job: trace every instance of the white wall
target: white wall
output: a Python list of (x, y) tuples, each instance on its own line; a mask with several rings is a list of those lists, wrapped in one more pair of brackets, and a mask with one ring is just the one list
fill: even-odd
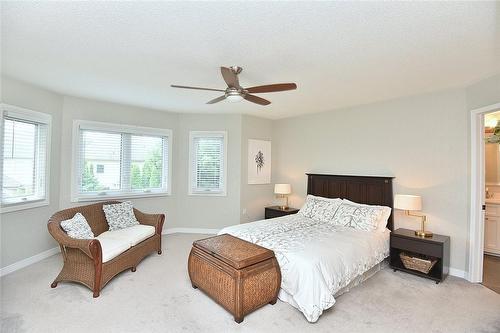
[(1, 77), (1, 101), (6, 103), (52, 115), (51, 157), (50, 162), (50, 182), (49, 205), (42, 207), (6, 213), (0, 214), (1, 232), (1, 268), (13, 263), (40, 253), (57, 246), (48, 232), (46, 226), (48, 219), (59, 207), (59, 189), (58, 176), (60, 169), (61, 118), (63, 101), (62, 96), (53, 93), (6, 77)]
[(481, 107), (498, 103), (500, 100), (500, 74), (499, 74), (480, 81), (466, 88), (467, 107), (469, 111), (470, 110), (476, 109)]

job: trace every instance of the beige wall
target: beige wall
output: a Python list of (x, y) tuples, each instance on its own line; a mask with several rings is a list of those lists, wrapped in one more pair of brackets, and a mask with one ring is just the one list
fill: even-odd
[[(275, 180), (271, 179), (271, 184), (248, 184), (248, 176), (247, 172), (248, 168), (248, 139), (272, 140), (272, 120), (245, 115), (242, 117), (241, 152), (241, 210), (240, 219), (241, 223), (259, 220), (264, 218), (264, 207), (271, 205), (274, 201), (273, 193)], [(272, 142), (271, 147), (271, 153), (273, 153), (275, 148)]]
[[(71, 202), (71, 168), (73, 120), (88, 120), (140, 126), (170, 129), (173, 131), (172, 145), (173, 149), (172, 157), (174, 162), (176, 158), (178, 146), (176, 136), (177, 132), (178, 114), (116, 104), (80, 98), (64, 96), (62, 120), (61, 168), (60, 177), (60, 203), (59, 208), (64, 208), (86, 204), (89, 202)], [(166, 222), (164, 227), (167, 228), (171, 225), (176, 223), (176, 184), (174, 180), (172, 187), (172, 195), (168, 196), (136, 199), (131, 200), (137, 208), (146, 212), (155, 212), (167, 214)], [(172, 174), (176, 175), (176, 168), (173, 162), (173, 167)]]
[(47, 232), (46, 224), (48, 219), (59, 207), (59, 187), (58, 176), (60, 169), (61, 118), (63, 101), (62, 96), (53, 93), (6, 77), (2, 77), (1, 84), (1, 101), (5, 103), (49, 114), (52, 116), (50, 175), (49, 205), (42, 207), (0, 214), (1, 232), (1, 268), (52, 248), (57, 245)]
[[(294, 189), (291, 204), (300, 208), (306, 193), (306, 172), (364, 175), (385, 175), (394, 176), (394, 193), (422, 195), (424, 211), (428, 216), (428, 228), (433, 231), (451, 236), (451, 266), (464, 271), (467, 239), (467, 150), (467, 114), (464, 89), (449, 91), (401, 99), (387, 102), (280, 120), (274, 123), (273, 134), (274, 150), (274, 182), (291, 182)], [(417, 229), (419, 220), (409, 219), (397, 211), (395, 218), (395, 226)]]
[[(291, 182), (294, 189), (291, 204), (298, 207), (302, 204), (306, 191), (306, 172), (349, 174), (391, 175), (396, 177), (394, 181), (394, 193), (421, 194), (424, 201), (424, 211), (429, 217), (428, 227), (433, 231), (451, 236), (451, 267), (466, 272), (468, 268), (469, 207), (470, 185), (470, 110), (488, 105), (500, 103), (500, 74), (475, 83), (466, 88), (410, 97), (391, 101), (280, 120), (273, 122), (273, 182)], [(417, 228), (418, 221), (405, 217), (400, 211), (395, 213), (395, 227)]]
[[(240, 217), (241, 151), (242, 115), (230, 115), (179, 114), (55, 94), (40, 88), (2, 76), (2, 102), (52, 114), (52, 144), (51, 151), (50, 206), (1, 214), (1, 268), (58, 246), (47, 232), (46, 224), (49, 217), (59, 209), (86, 204), (71, 202), (71, 183), (72, 129), (74, 120), (87, 120), (170, 129), (173, 131), (172, 146), (172, 192), (170, 196), (136, 199), (132, 200), (137, 208), (147, 212), (161, 212), (167, 215), (164, 229), (173, 228), (202, 228), (219, 229), (225, 226), (239, 223)], [(228, 134), (228, 157), (227, 197), (190, 196), (187, 194), (188, 184), (189, 130), (225, 130)]]
[[(241, 157), (240, 153), (241, 135), (241, 115), (214, 115), (192, 114), (181, 114), (179, 118), (179, 123), (177, 141), (179, 148), (178, 157), (176, 162), (177, 170), (175, 177), (177, 181), (178, 208), (179, 222), (176, 226), (180, 227), (220, 229), (222, 227), (239, 223), (240, 197), (240, 169)], [(227, 155), (227, 196), (196, 196), (188, 195), (189, 163), (189, 131), (204, 130), (227, 131), (228, 150)]]
[(485, 180), (486, 184), (498, 184), (500, 181), (500, 170), (498, 162), (499, 162), (499, 148), (500, 148), (499, 144), (485, 144)]
[[(470, 148), (469, 110), (483, 106), (500, 102), (500, 76), (498, 75), (465, 88), (405, 98), (387, 102), (273, 121), (250, 116), (230, 115), (178, 114), (59, 95), (12, 79), (2, 77), (2, 102), (53, 114), (50, 197), (50, 206), (1, 214), (1, 267), (5, 266), (52, 248), (56, 245), (46, 231), (46, 220), (55, 211), (75, 204), (70, 202), (70, 180), (72, 123), (75, 118), (173, 129), (173, 175), (172, 196), (134, 200), (135, 206), (146, 211), (167, 212), (166, 228), (182, 227), (217, 228), (236, 223), (256, 220), (263, 217), (263, 207), (275, 202), (272, 193), (273, 183), (290, 182), (293, 188), (291, 206), (301, 207), (306, 190), (306, 172), (389, 175), (396, 176), (394, 192), (421, 194), (424, 199), (424, 211), (428, 214), (430, 230), (452, 236), (452, 267), (461, 270), (467, 268), (468, 211)], [(228, 130), (228, 197), (192, 197), (187, 195), (188, 177), (188, 130)], [(247, 139), (272, 139), (273, 164), (272, 184), (267, 185), (246, 185)], [(417, 228), (417, 221), (408, 219), (398, 212), (396, 216), (396, 227)]]

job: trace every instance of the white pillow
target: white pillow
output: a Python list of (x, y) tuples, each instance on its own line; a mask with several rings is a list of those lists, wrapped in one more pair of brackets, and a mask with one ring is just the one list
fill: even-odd
[(67, 220), (61, 221), (60, 225), (63, 229), (68, 235), (70, 237), (76, 239), (92, 239), (95, 237), (87, 221), (84, 216), (80, 213), (76, 213), (72, 218)]
[(109, 226), (109, 231), (119, 230), (125, 228), (140, 224), (137, 220), (133, 211), (133, 206), (130, 201), (126, 201), (118, 204), (103, 205), (103, 210), (105, 214), (107, 222)]
[(337, 198), (333, 199), (327, 198), (311, 195), (307, 195), (305, 205), (299, 210), (299, 214), (312, 219), (323, 222), (327, 222), (331, 221), (342, 202), (342, 200)]
[(391, 207), (372, 205), (360, 204), (344, 199), (341, 206), (339, 208), (332, 221), (333, 224), (352, 227), (353, 228), (366, 231), (375, 231), (384, 232), (389, 217), (391, 213)]

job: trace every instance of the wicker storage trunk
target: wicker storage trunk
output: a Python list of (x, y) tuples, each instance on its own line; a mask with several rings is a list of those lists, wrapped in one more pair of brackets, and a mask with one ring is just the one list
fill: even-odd
[(242, 322), (245, 315), (266, 304), (275, 304), (281, 284), (281, 276), (280, 269), (273, 251), (235, 237), (228, 234), (221, 235), (200, 240), (194, 242), (188, 261), (188, 269), (193, 288), (199, 288), (232, 314), (237, 323)]

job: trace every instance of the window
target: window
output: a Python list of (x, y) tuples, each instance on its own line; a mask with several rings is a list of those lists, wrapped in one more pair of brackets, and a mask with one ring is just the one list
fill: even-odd
[(104, 165), (102, 164), (97, 164), (96, 167), (96, 173), (104, 173)]
[(73, 201), (94, 200), (100, 198), (140, 197), (170, 194), (170, 172), (171, 130), (147, 128), (132, 126), (82, 121), (75, 121), (74, 130), (74, 139)]
[(194, 195), (226, 195), (226, 150), (227, 152), (226, 132), (220, 131), (215, 132), (193, 131), (190, 134), (190, 167), (189, 194)]
[(41, 206), (48, 204), (49, 165), (50, 130), (51, 116), (46, 114), (37, 112), (8, 105), (2, 104), (1, 112), (2, 118), (0, 136), (2, 150), (1, 169), (1, 188), (2, 197), (1, 202), (2, 212), (10, 211)]

